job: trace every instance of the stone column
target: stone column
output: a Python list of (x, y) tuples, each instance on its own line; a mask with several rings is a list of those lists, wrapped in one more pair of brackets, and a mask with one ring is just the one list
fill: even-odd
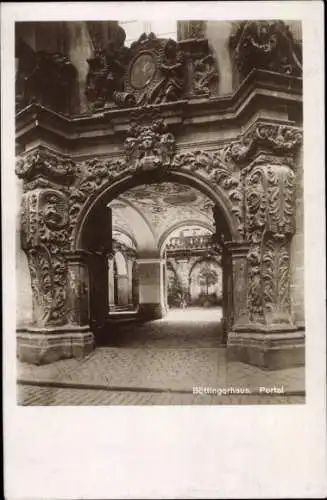
[(139, 289), (139, 315), (143, 320), (159, 319), (165, 314), (164, 299), (163, 274), (164, 270), (163, 268), (164, 264), (161, 258), (148, 259), (138, 259)]
[[(266, 368), (277, 368), (304, 363), (304, 333), (298, 330), (293, 318), (291, 303), (290, 276), (291, 272), (290, 247), (295, 230), (295, 166), (289, 153), (299, 139), (294, 139), (295, 132), (284, 127), (268, 126), (256, 129), (255, 134), (256, 141), (249, 146), (249, 139), (246, 143), (252, 153), (249, 164), (243, 168), (245, 215), (245, 235), (248, 247), (240, 245), (239, 249), (231, 247), (232, 253), (234, 285), (234, 316), (232, 329), (228, 335), (228, 353), (230, 359), (242, 360)], [(270, 141), (279, 154), (268, 154), (265, 150)], [(285, 148), (288, 154), (283, 156), (279, 153)], [(246, 289), (246, 302), (241, 288)]]

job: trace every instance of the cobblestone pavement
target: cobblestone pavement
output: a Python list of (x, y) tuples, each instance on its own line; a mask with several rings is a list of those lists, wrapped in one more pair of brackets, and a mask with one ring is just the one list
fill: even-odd
[(55, 388), (32, 386), (26, 386), (18, 385), (17, 401), (19, 405), (42, 406), (50, 405), (71, 406), (83, 405), (86, 406), (96, 405), (100, 406), (115, 405), (246, 405), (261, 404), (265, 405), (270, 404), (305, 404), (305, 396), (273, 396), (275, 397), (261, 395), (245, 396), (225, 396), (221, 397), (213, 395), (198, 395), (178, 393), (171, 393), (165, 392), (161, 393), (132, 391), (112, 391), (89, 389)]
[[(249, 387), (253, 393), (260, 387), (284, 387), (284, 396), (279, 400), (275, 393), (268, 397), (272, 404), (285, 401), (286, 393), (293, 393), (292, 402), (300, 402), (295, 395), (304, 393), (304, 368), (291, 368), (286, 370), (266, 371), (241, 363), (226, 363), (226, 349), (221, 345), (222, 334), (219, 322), (213, 310), (196, 312), (196, 318), (201, 318), (201, 323), (196, 324), (190, 320), (192, 311), (186, 310), (177, 312), (166, 319), (137, 325), (125, 324), (116, 326), (116, 338), (120, 340), (113, 345), (99, 347), (85, 358), (61, 360), (47, 365), (37, 366), (18, 362), (18, 380), (26, 385), (18, 385), (20, 404), (65, 405), (151, 404), (252, 404), (252, 400), (261, 403), (266, 399), (263, 394), (240, 397), (233, 395), (227, 403), (227, 396), (201, 395), (192, 395), (193, 387), (221, 388), (226, 387)], [(53, 387), (42, 387), (47, 384)]]
[(122, 346), (132, 348), (139, 347), (172, 348), (189, 347), (196, 348), (205, 347), (210, 348), (222, 346), (223, 340), (223, 335), (220, 323), (222, 312), (221, 308), (204, 309), (198, 308), (182, 309), (170, 310), (164, 319), (143, 323), (133, 323), (128, 322), (125, 324), (113, 323), (101, 340), (102, 344), (107, 346), (118, 347)]

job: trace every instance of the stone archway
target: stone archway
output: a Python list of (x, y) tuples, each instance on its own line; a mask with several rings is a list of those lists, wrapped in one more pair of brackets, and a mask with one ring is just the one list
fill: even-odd
[[(91, 331), (89, 301), (104, 286), (102, 277), (108, 275), (105, 263), (112, 249), (110, 212), (107, 208), (107, 203), (129, 188), (140, 184), (167, 181), (189, 184), (206, 194), (215, 204), (216, 235), (222, 237), (224, 265), (230, 270), (228, 282), (224, 285), (228, 298), (228, 348), (232, 355), (255, 364), (265, 364), (266, 353), (275, 350), (275, 334), (282, 349), (287, 349), (291, 338), (302, 347), (300, 336), (294, 335), (296, 328), (292, 319), (290, 292), (290, 245), (294, 230), (295, 203), (294, 198), (295, 187), (293, 154), (301, 143), (301, 135), (298, 129), (286, 126), (255, 123), (239, 140), (212, 151), (190, 151), (175, 152), (175, 140), (162, 121), (157, 120), (134, 130), (125, 142), (125, 155), (115, 159), (92, 159), (75, 164), (69, 157), (59, 156), (42, 147), (28, 153), (17, 163), (16, 174), (25, 181), (21, 219), (22, 247), (28, 258), (34, 301), (34, 325), (18, 334), (18, 353), (21, 359), (39, 363), (82, 354), (93, 348), (94, 337)], [(107, 304), (93, 300), (96, 324), (101, 324)], [(102, 231), (107, 226), (111, 231)]]
[[(185, 171), (176, 171), (172, 169), (161, 171), (155, 169), (152, 171), (139, 173), (136, 175), (127, 174), (119, 177), (118, 181), (111, 183), (105, 183), (102, 188), (88, 198), (85, 205), (82, 209), (76, 223), (72, 245), (80, 251), (84, 251), (84, 246), (87, 240), (85, 233), (90, 225), (89, 220), (93, 220), (93, 212), (100, 213), (100, 206), (104, 212), (109, 203), (114, 199), (119, 196), (132, 187), (144, 184), (163, 182), (176, 182), (190, 185), (205, 193), (216, 204), (216, 215), (218, 219), (218, 223), (217, 232), (224, 234), (224, 238), (228, 241), (232, 239), (237, 240), (241, 237), (237, 227), (237, 219), (234, 215), (232, 209), (232, 205), (222, 190), (214, 190), (207, 181), (196, 174)], [(143, 270), (144, 280), (149, 279), (149, 272), (153, 281), (162, 281), (160, 276), (164, 275), (164, 265), (161, 258), (160, 249), (157, 245), (139, 262), (139, 269)], [(149, 302), (149, 299), (141, 298), (139, 310), (140, 314), (144, 310), (144, 319), (159, 318), (164, 314), (164, 297), (165, 295), (163, 291), (158, 292), (151, 290), (156, 297)], [(99, 247), (104, 247), (106, 242), (102, 242)], [(98, 220), (103, 220), (100, 216)]]

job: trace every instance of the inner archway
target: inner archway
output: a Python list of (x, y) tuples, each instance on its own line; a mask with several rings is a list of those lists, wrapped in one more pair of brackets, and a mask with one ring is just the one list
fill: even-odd
[[(113, 287), (115, 295), (115, 304), (124, 319), (128, 310), (133, 309), (135, 322), (150, 321), (166, 317), (167, 312), (174, 308), (185, 309), (192, 306), (203, 309), (212, 301), (212, 307), (220, 307), (220, 313), (214, 317), (215, 322), (220, 320), (224, 309), (224, 317), (230, 314), (225, 308), (232, 300), (223, 300), (222, 295), (214, 301), (210, 285), (205, 300), (196, 300), (192, 288), (192, 269), (199, 258), (222, 261), (222, 246), (224, 242), (238, 237), (234, 217), (223, 194), (222, 197), (201, 179), (185, 174), (168, 172), (159, 179), (141, 175), (122, 179), (120, 183), (109, 186), (90, 199), (81, 216), (76, 229), (76, 247), (85, 246), (92, 252), (98, 253), (99, 248), (91, 248), (94, 241), (103, 249), (103, 258), (108, 264), (107, 276), (110, 280), (102, 282), (102, 295), (108, 298), (108, 288)], [(175, 303), (171, 301), (169, 273), (168, 268), (173, 257), (179, 269), (184, 268), (178, 291), (179, 296), (174, 297)], [(102, 331), (102, 337), (111, 338), (110, 304), (106, 304), (92, 329), (96, 333)], [(125, 236), (124, 253), (115, 251), (111, 260), (106, 257), (106, 239), (109, 243), (107, 252), (112, 252), (112, 227), (115, 227), (115, 240), (119, 232), (119, 227)], [(92, 238), (91, 221), (94, 227), (96, 218), (93, 214), (97, 214), (98, 224), (102, 224), (102, 234), (106, 235), (99, 245), (99, 240)], [(94, 286), (89, 288), (93, 298), (89, 304), (97, 302)], [(221, 285), (221, 295), (231, 294), (232, 290)], [(129, 248), (126, 234), (133, 243), (133, 249)], [(110, 223), (106, 225), (105, 217), (110, 213)], [(134, 263), (131, 258), (130, 251), (134, 251)], [(226, 267), (224, 274), (225, 278), (230, 269)], [(109, 283), (112, 275), (115, 283)], [(96, 293), (101, 293), (98, 285)], [(114, 272), (110, 274), (110, 265)], [(119, 299), (124, 294), (125, 300)]]

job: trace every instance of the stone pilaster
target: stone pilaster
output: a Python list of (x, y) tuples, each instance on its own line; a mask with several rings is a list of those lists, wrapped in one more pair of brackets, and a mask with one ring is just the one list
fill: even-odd
[[(271, 125), (257, 125), (243, 141), (242, 146), (238, 145), (234, 147), (235, 157), (243, 162), (242, 174), (243, 178), (245, 211), (245, 236), (249, 244), (247, 253), (243, 253), (241, 261), (238, 257), (238, 273), (241, 277), (241, 283), (234, 282), (234, 302), (241, 310), (234, 318), (232, 330), (228, 336), (229, 358), (242, 360), (268, 368), (278, 368), (285, 365), (300, 364), (304, 362), (304, 334), (298, 331), (293, 319), (291, 303), (291, 277), (290, 246), (295, 230), (295, 177), (292, 153), (299, 144), (299, 131), (290, 127)], [(246, 309), (237, 296), (238, 290), (244, 286), (246, 290)], [(233, 257), (233, 275), (236, 262)]]
[(59, 186), (58, 180), (66, 184), (71, 181), (71, 162), (50, 154), (40, 149), (31, 153), (17, 163), (16, 170), (17, 175), (24, 180), (24, 192), (21, 208), (21, 246), (27, 257), (30, 273), (33, 298), (33, 322), (25, 328), (17, 330), (18, 349), (17, 353), (20, 360), (37, 364), (47, 363), (58, 359), (83, 355), (93, 349), (93, 336), (89, 329), (86, 316), (81, 313), (81, 303), (82, 297), (81, 288), (76, 288), (76, 281), (83, 272), (80, 258), (69, 261), (67, 257), (69, 249), (68, 230), (69, 225), (68, 208), (68, 194), (66, 185)]

